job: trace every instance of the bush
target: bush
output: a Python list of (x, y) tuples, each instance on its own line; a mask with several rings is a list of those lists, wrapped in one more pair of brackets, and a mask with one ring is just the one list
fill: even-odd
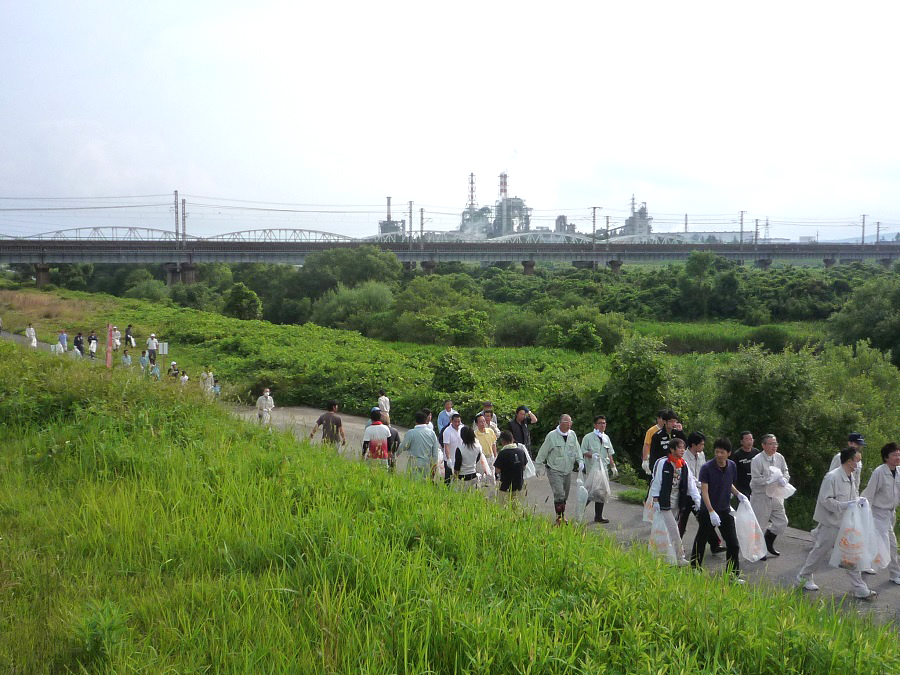
[(773, 353), (782, 352), (790, 343), (790, 338), (786, 330), (778, 326), (772, 325), (765, 325), (752, 330), (749, 336), (749, 342), (759, 345), (763, 348)]

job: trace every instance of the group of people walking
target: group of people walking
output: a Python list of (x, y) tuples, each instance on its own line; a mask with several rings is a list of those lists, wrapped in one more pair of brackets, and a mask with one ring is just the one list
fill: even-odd
[[(789, 525), (783, 499), (792, 492), (788, 465), (774, 434), (764, 434), (757, 450), (751, 430), (740, 433), (740, 447), (733, 455), (730, 439), (718, 438), (713, 443), (714, 458), (707, 462), (704, 455), (705, 437), (697, 431), (685, 436), (674, 412), (669, 409), (658, 412), (657, 422), (645, 435), (642, 467), (649, 477), (648, 499), (664, 519), (680, 565), (702, 566), (707, 545), (715, 552), (726, 551), (726, 570), (740, 583), (739, 547), (732, 500), (749, 503), (763, 536), (765, 551), (760, 560), (780, 556), (774, 544)], [(813, 530), (814, 544), (797, 576), (798, 581), (808, 592), (820, 589), (814, 579), (814, 571), (838, 546), (842, 518), (847, 509), (870, 506), (878, 536), (886, 541), (890, 559), (883, 561), (892, 582), (900, 586), (900, 572), (894, 528), (897, 507), (900, 503), (900, 446), (895, 442), (886, 444), (881, 451), (882, 464), (873, 472), (866, 489), (860, 492), (862, 457), (865, 440), (861, 434), (854, 432), (848, 435), (846, 447), (835, 455), (820, 488), (813, 517), (818, 526)], [(871, 600), (878, 594), (863, 581), (862, 574), (877, 574), (876, 569), (847, 569), (853, 593), (858, 599)], [(685, 554), (682, 538), (691, 512), (697, 517), (698, 529), (688, 560)]]

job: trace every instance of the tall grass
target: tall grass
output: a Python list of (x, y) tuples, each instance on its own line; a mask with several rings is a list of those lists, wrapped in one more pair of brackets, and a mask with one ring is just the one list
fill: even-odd
[[(733, 352), (738, 350), (741, 346), (755, 342), (763, 327), (751, 327), (732, 321), (696, 322), (676, 322), (638, 321), (633, 324), (634, 331), (640, 334), (658, 338), (664, 343), (668, 352), (674, 354), (683, 354), (697, 352)], [(791, 322), (765, 326), (783, 334), (786, 344), (794, 348), (799, 348), (805, 345), (815, 346), (827, 340), (823, 322)]]
[[(342, 460), (326, 449), (231, 419), (224, 411), (167, 383), (154, 384), (0, 344), (0, 603), (0, 672), (78, 671), (219, 672), (519, 672), (891, 672), (900, 667), (900, 650), (893, 630), (776, 588), (738, 588), (723, 580), (669, 568), (645, 553), (621, 551), (612, 541), (575, 527), (560, 529), (469, 494), (459, 494)], [(33, 401), (28, 400), (41, 380), (55, 383)]]

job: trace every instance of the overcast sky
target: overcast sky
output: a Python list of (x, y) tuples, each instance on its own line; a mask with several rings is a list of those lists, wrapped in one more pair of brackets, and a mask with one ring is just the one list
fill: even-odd
[[(498, 195), (498, 173), (508, 171), (510, 193), (525, 198), (539, 224), (551, 225), (556, 213), (565, 213), (588, 232), (591, 205), (621, 223), (632, 195), (647, 205), (659, 231), (681, 228), (687, 212), (691, 229), (737, 229), (738, 213), (745, 209), (748, 229), (755, 218), (773, 218), (772, 236), (858, 237), (861, 213), (891, 236), (900, 231), (897, 28), (900, 8), (896, 3), (498, 2), (242, 2), (225, 0), (151, 3), (0, 0), (0, 210), (0, 232), (16, 236), (67, 227), (138, 222), (169, 229), (175, 189), (188, 201), (188, 231), (199, 234), (284, 225), (359, 235), (374, 234), (388, 194), (396, 210), (425, 207), (426, 229), (453, 229), (467, 200), (468, 174), (476, 173), (478, 204), (491, 206)], [(17, 210), (60, 205), (156, 205), (85, 212)], [(32, 198), (126, 197), (118, 200), (39, 202)], [(289, 209), (283, 212), (223, 208), (219, 205)]]

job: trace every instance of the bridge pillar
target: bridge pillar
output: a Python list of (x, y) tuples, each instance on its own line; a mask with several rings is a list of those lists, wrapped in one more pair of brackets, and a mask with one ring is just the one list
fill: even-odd
[(417, 265), (416, 261), (407, 261), (403, 263), (403, 268), (406, 270), (415, 270)]
[(50, 283), (50, 277), (49, 273), (50, 269), (50, 264), (35, 264), (35, 275), (36, 285), (39, 289)]
[(607, 264), (614, 273), (618, 274), (621, 268), (625, 261), (621, 260), (614, 259), (607, 261)]
[(193, 263), (181, 263), (181, 282), (184, 284), (191, 284), (196, 283), (197, 269), (197, 265)]
[(181, 282), (181, 271), (179, 263), (165, 263), (166, 277), (166, 284), (170, 286)]
[(764, 258), (755, 260), (755, 265), (761, 269), (768, 270), (772, 263), (772, 259)]
[(533, 275), (535, 266), (536, 265), (535, 261), (531, 260), (522, 261), (523, 269), (523, 273), (526, 275)]
[(893, 259), (889, 258), (882, 258), (878, 261), (883, 267), (888, 268), (890, 268), (893, 262)]
[(425, 273), (425, 274), (429, 275), (433, 273), (436, 268), (437, 264), (435, 261), (431, 260), (421, 261), (421, 266)]
[(836, 262), (834, 258), (824, 258), (826, 259), (823, 259), (824, 268), (829, 269), (834, 266), (835, 262)]

